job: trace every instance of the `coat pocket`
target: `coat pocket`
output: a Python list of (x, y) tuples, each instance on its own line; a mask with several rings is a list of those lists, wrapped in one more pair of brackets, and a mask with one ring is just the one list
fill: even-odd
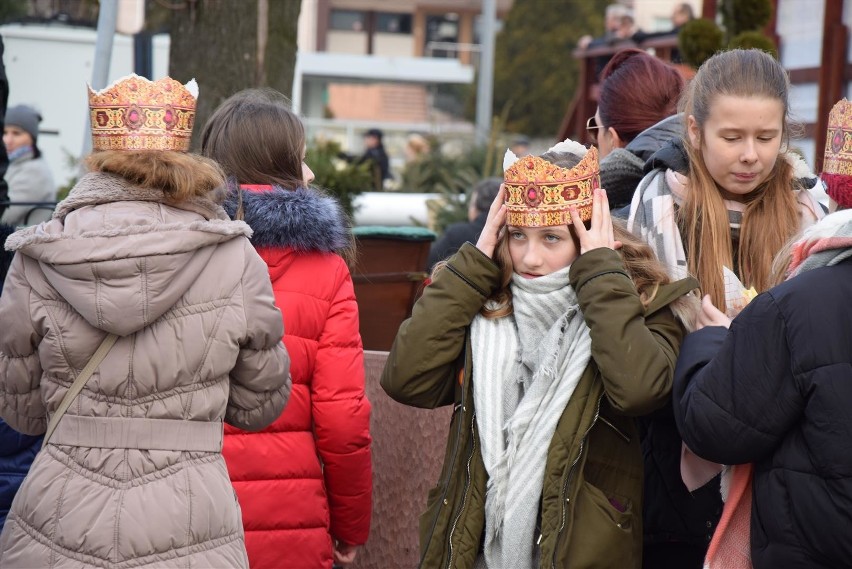
[(634, 506), (627, 498), (615, 495), (609, 495), (597, 487), (584, 480), (577, 496), (575, 508), (572, 534), (567, 544), (567, 566), (574, 568), (626, 568), (639, 567), (641, 563), (641, 520), (635, 515)]

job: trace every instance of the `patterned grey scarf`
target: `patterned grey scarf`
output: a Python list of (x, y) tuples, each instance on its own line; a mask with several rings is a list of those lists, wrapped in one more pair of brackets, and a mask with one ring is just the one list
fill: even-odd
[(575, 293), (568, 283), (569, 267), (533, 280), (513, 274), (512, 289), (514, 314), (493, 320), (477, 315), (471, 324), (472, 375), (477, 425), (482, 446), (482, 456), (489, 477), (486, 494), (485, 561), (489, 569), (531, 569), (534, 557), (536, 523), (548, 448), (558, 422), (591, 357), (591, 338)]

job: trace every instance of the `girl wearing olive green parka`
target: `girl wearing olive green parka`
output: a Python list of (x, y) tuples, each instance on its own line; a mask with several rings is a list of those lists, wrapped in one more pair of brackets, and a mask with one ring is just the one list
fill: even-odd
[[(420, 520), (421, 568), (529, 569), (640, 568), (642, 555), (642, 458), (634, 416), (646, 414), (664, 405), (669, 397), (677, 353), (685, 331), (683, 321), (694, 321), (698, 302), (689, 292), (698, 286), (694, 278), (671, 282), (648, 248), (611, 221), (605, 191), (595, 190), (590, 224), (573, 208), (570, 213), (573, 224), (548, 227), (506, 226), (505, 188), (501, 188), (477, 245), (466, 244), (439, 269), (399, 331), (382, 376), (382, 386), (391, 397), (404, 404), (426, 408), (454, 404), (444, 467)], [(541, 157), (524, 157), (532, 169), (542, 158), (558, 166), (573, 167), (578, 159), (574, 152), (549, 152)]]

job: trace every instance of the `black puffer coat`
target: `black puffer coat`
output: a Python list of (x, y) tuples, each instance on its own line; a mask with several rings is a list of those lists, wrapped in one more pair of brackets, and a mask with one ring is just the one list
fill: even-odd
[[(646, 559), (646, 569), (659, 569), (657, 555), (665, 554), (671, 543), (677, 549), (667, 552), (672, 565), (682, 569), (698, 569), (702, 565), (700, 561), (715, 529), (722, 511), (722, 504), (718, 477), (690, 494), (682, 481), (680, 471), (681, 440), (674, 417), (671, 402), (658, 411), (639, 420), (645, 469), (644, 494), (645, 498), (643, 515), (646, 552), (653, 561)], [(676, 138), (667, 143), (649, 158), (645, 166), (646, 173), (659, 168), (688, 173), (689, 163), (682, 139)]]
[(677, 366), (673, 398), (676, 419), (685, 442), (699, 456), (725, 464), (755, 463), (751, 531), (754, 569), (784, 568), (833, 569), (852, 566), (852, 365), (852, 316), (849, 301), (852, 296), (852, 259), (833, 266), (813, 269), (755, 298), (733, 322), (730, 331), (718, 327), (706, 328), (688, 336), (683, 344)]

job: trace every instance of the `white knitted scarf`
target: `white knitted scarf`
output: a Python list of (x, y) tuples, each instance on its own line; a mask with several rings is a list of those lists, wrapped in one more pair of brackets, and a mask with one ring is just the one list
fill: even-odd
[(568, 283), (569, 267), (533, 280), (514, 275), (511, 285), (513, 297), (513, 315), (492, 320), (477, 315), (471, 324), (472, 374), (475, 408), (483, 461), (489, 477), (486, 496), (484, 556), (488, 569), (531, 569), (535, 552), (535, 532), (547, 452), (557, 424), (591, 357), (591, 338), (574, 291)]

